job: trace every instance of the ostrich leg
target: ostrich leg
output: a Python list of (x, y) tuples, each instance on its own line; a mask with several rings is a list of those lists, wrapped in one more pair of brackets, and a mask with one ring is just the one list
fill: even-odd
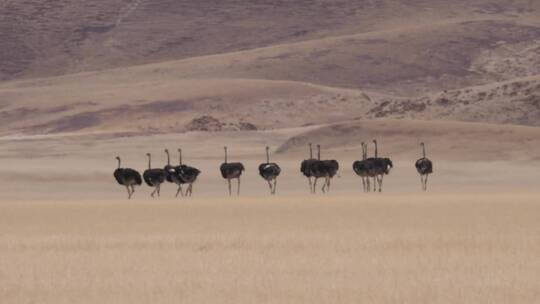
[(362, 175), (361, 180), (362, 178), (363, 191), (366, 192), (366, 186), (365, 179)]
[(157, 192), (159, 198), (160, 196), (160, 190), (161, 184), (162, 183), (158, 184), (157, 188)]
[(316, 194), (316, 186), (318, 178), (319, 177), (315, 177), (314, 179), (313, 188), (311, 192), (311, 193)]
[(129, 185), (126, 185), (126, 187), (128, 194), (128, 199), (132, 198), (131, 197), (131, 193), (130, 190)]
[(273, 189), (273, 193), (271, 194), (275, 195), (276, 194), (277, 182), (277, 178), (275, 178), (274, 181)]
[(193, 196), (192, 195), (192, 191), (193, 183), (190, 183), (186, 191), (186, 196), (189, 190), (189, 197)]
[(330, 179), (331, 178), (327, 176), (325, 179), (325, 183), (324, 185), (326, 192), (324, 193), (328, 193), (329, 191)]
[(268, 185), (269, 185), (270, 192), (272, 195), (273, 191), (272, 184), (270, 180), (267, 180)]
[(175, 198), (176, 197), (178, 197), (178, 194), (181, 194), (182, 198), (184, 195), (182, 190), (182, 186), (180, 185), (179, 184)]
[(309, 185), (310, 189), (310, 193), (313, 193), (313, 189), (312, 191), (313, 187), (312, 178), (310, 177), (308, 177)]
[(240, 194), (240, 181), (241, 183), (240, 179), (241, 181), (240, 177), (237, 178), (238, 180), (237, 195), (238, 197)]
[(328, 176), (326, 176), (322, 187), (321, 189), (323, 193), (326, 193), (326, 188), (328, 184)]
[(428, 177), (430, 175), (426, 174), (424, 184), (424, 191), (427, 191), (427, 187)]
[(228, 181), (229, 196), (233, 195), (231, 193), (231, 180), (229, 179), (227, 179)]

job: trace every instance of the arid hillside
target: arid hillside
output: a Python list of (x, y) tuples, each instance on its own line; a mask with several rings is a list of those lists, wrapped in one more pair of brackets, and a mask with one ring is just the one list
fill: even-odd
[(131, 1), (5, 1), (1, 4), (0, 33), (3, 43), (0, 47), (0, 116), (4, 123), (0, 127), (0, 134), (125, 133), (145, 134), (196, 131), (261, 130), (298, 127), (379, 118), (442, 120), (540, 126), (540, 4), (534, 1), (420, 1), (385, 0), (381, 1), (200, 1)]
[[(418, 0), (410, 1), (391, 0), (277, 1), (196, 1), (146, 0), (48, 1), (3, 1), (0, 5), (0, 37), (3, 42), (0, 48), (0, 79), (56, 75), (225, 53), (293, 43), (291, 47), (256, 64), (246, 71), (242, 63), (221, 73), (245, 78), (246, 74), (252, 77), (313, 82), (325, 85), (386, 88), (390, 83), (393, 90), (403, 86), (411, 92), (421, 88), (412, 85), (430, 80), (424, 87), (448, 88), (457, 83), (481, 82), (486, 77), (508, 76), (509, 68), (496, 67), (484, 72), (485, 64), (478, 68), (478, 62), (484, 63), (503, 55), (496, 51), (514, 49), (522, 53), (527, 49), (534, 54), (540, 35), (538, 25), (540, 4), (530, 0), (498, 1), (477, 0), (469, 1)], [(306, 45), (293, 45), (305, 41), (314, 41)], [(518, 76), (532, 72), (521, 70)]]

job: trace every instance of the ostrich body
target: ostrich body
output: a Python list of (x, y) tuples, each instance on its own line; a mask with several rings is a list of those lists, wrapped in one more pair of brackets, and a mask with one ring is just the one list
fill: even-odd
[(393, 167), (392, 161), (388, 158), (382, 158), (378, 157), (378, 147), (377, 142), (374, 138), (373, 142), (375, 146), (375, 157), (367, 159), (372, 163), (371, 170), (369, 171), (370, 175), (374, 180), (374, 191), (376, 192), (378, 187), (378, 191), (382, 193), (382, 187), (384, 175), (388, 175)]
[(300, 170), (303, 174), (305, 176), (308, 178), (310, 190), (311, 193), (314, 193), (313, 188), (312, 177), (314, 177), (312, 173), (312, 168), (314, 164), (318, 162), (318, 160), (313, 158), (312, 144), (310, 142), (309, 144), (309, 155), (310, 155), (309, 159), (304, 160), (302, 161)]
[(178, 148), (179, 156), (179, 165), (175, 167), (175, 171), (178, 182), (178, 189), (176, 195), (180, 194), (184, 196), (182, 189), (182, 184), (188, 184), (185, 194), (187, 196), (191, 196), (193, 189), (193, 184), (196, 180), (201, 171), (196, 168), (186, 165), (182, 164), (182, 150)]
[(429, 174), (433, 173), (433, 165), (432, 161), (427, 158), (426, 159), (426, 154), (425, 145), (423, 142), (421, 143), (423, 156), (419, 159), (416, 161), (415, 166), (417, 171), (420, 175), (422, 187), (423, 191), (427, 191), (427, 183)]
[(148, 186), (156, 188), (155, 189), (151, 194), (152, 198), (156, 192), (159, 197), (160, 195), (160, 187), (162, 183), (166, 180), (168, 174), (165, 170), (160, 168), (156, 168), (152, 169), (151, 166), (151, 154), (147, 152), (148, 162), (148, 169), (144, 171), (143, 176), (144, 180)]
[(224, 147), (225, 157), (225, 161), (221, 164), (220, 169), (223, 178), (228, 180), (228, 184), (229, 196), (233, 195), (232, 194), (231, 185), (231, 179), (238, 179), (237, 195), (240, 195), (240, 178), (242, 173), (245, 169), (242, 163), (237, 162), (235, 163), (228, 163), (227, 147)]
[(142, 182), (141, 176), (139, 172), (133, 169), (129, 168), (121, 168), (121, 160), (119, 156), (115, 157), (118, 161), (118, 167), (113, 174), (118, 184), (125, 186), (127, 190), (128, 194), (128, 199), (130, 199), (135, 191), (134, 186), (139, 186)]
[(321, 189), (323, 193), (329, 192), (330, 186), (330, 182), (332, 178), (336, 175), (339, 169), (339, 163), (335, 160), (320, 160), (320, 145), (317, 145), (318, 152), (318, 156), (317, 161), (311, 166), (311, 170), (312, 174), (315, 178), (313, 185), (313, 193), (317, 192), (316, 191), (316, 186), (318, 178), (324, 178), (325, 181)]
[(362, 178), (363, 190), (365, 192), (370, 192), (370, 176), (371, 178), (370, 172), (372, 171), (373, 161), (367, 160), (367, 145), (363, 142), (361, 143), (362, 149), (362, 160), (358, 160), (353, 163), (353, 170), (356, 174)]
[(266, 163), (263, 163), (259, 165), (259, 173), (261, 177), (267, 181), (269, 186), (271, 195), (275, 195), (277, 182), (277, 178), (280, 174), (281, 173), (281, 169), (278, 164), (274, 163), (270, 163), (269, 156), (269, 148), (267, 145), (266, 150)]

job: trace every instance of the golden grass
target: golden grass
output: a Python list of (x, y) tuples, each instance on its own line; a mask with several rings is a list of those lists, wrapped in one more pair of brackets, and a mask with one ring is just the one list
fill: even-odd
[(540, 230), (538, 193), (520, 194), (404, 194), (338, 196), (330, 198), (301, 196), (270, 199), (197, 199), (186, 201), (123, 202), (119, 201), (37, 202), (1, 203), (0, 208), (0, 297), (3, 303), (363, 303), (534, 303), (540, 294), (538, 282), (540, 266)]

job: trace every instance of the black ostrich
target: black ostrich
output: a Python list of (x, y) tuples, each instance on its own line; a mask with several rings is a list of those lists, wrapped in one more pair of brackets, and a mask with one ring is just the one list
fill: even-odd
[(353, 163), (353, 170), (356, 174), (362, 178), (363, 188), (363, 192), (370, 192), (370, 176), (371, 178), (370, 172), (373, 172), (372, 168), (373, 164), (373, 161), (367, 159), (367, 145), (363, 142), (361, 143), (362, 149), (362, 160), (358, 160)]
[(231, 179), (237, 179), (238, 181), (237, 195), (240, 195), (240, 178), (242, 174), (243, 171), (245, 170), (243, 164), (238, 162), (236, 163), (228, 163), (227, 147), (225, 145), (224, 149), (225, 155), (225, 159), (224, 163), (221, 164), (220, 169), (222, 177), (228, 181), (229, 196), (231, 196), (232, 195), (231, 190)]
[(382, 187), (384, 175), (388, 175), (393, 167), (392, 161), (388, 158), (382, 158), (378, 157), (378, 145), (376, 140), (374, 138), (373, 142), (375, 146), (375, 157), (368, 159), (372, 164), (370, 172), (370, 176), (372, 176), (374, 180), (374, 191), (376, 192), (378, 187), (378, 192), (382, 192)]
[(182, 150), (178, 148), (179, 156), (179, 166), (175, 167), (176, 175), (179, 182), (177, 183), (179, 187), (177, 191), (176, 196), (177, 197), (179, 193), (183, 196), (182, 187), (183, 184), (188, 184), (185, 194), (187, 196), (191, 196), (193, 189), (193, 184), (197, 179), (201, 171), (196, 168), (186, 165), (182, 164)]
[(318, 152), (318, 156), (317, 161), (311, 167), (312, 174), (315, 178), (313, 186), (313, 193), (315, 193), (317, 180), (320, 178), (325, 178), (325, 181), (321, 189), (324, 194), (330, 190), (330, 182), (332, 178), (336, 175), (339, 169), (339, 163), (335, 160), (320, 160), (320, 145), (317, 145)]
[(121, 160), (119, 156), (115, 156), (118, 161), (118, 167), (113, 174), (118, 184), (125, 186), (127, 190), (128, 194), (128, 199), (130, 199), (135, 191), (134, 186), (139, 186), (142, 182), (141, 176), (139, 172), (133, 169), (129, 168), (121, 168)]
[(269, 148), (267, 145), (266, 150), (266, 163), (263, 163), (259, 165), (259, 173), (261, 177), (267, 181), (269, 186), (271, 195), (275, 195), (276, 189), (277, 177), (281, 174), (281, 170), (278, 164), (269, 162)]
[(147, 185), (151, 187), (154, 187), (155, 189), (151, 194), (152, 197), (154, 197), (154, 194), (157, 193), (159, 198), (160, 194), (160, 187), (163, 182), (165, 182), (167, 175), (167, 173), (164, 169), (158, 168), (151, 169), (151, 154), (147, 152), (148, 162), (148, 169), (144, 171), (143, 176), (143, 178)]
[(312, 177), (314, 177), (312, 173), (312, 165), (319, 161), (318, 160), (313, 158), (312, 143), (309, 143), (309, 159), (307, 159), (302, 161), (300, 170), (303, 174), (305, 176), (308, 178), (310, 190), (311, 193), (314, 193), (312, 179)]
[(420, 174), (422, 187), (423, 191), (427, 191), (427, 186), (428, 178), (429, 174), (433, 173), (433, 165), (432, 161), (427, 158), (426, 157), (425, 143), (421, 142), (423, 157), (417, 160), (415, 164), (416, 169), (419, 174)]

